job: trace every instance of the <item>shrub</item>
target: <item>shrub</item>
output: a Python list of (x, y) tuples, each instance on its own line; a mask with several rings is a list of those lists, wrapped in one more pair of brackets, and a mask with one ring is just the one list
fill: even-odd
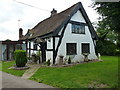
[(14, 52), (14, 56), (17, 68), (18, 67), (24, 67), (25, 66), (27, 62), (26, 51), (22, 50), (17, 50)]
[(46, 62), (48, 67), (49, 65), (50, 67), (50, 59)]
[(32, 57), (27, 57), (27, 60), (32, 60)]
[(71, 58), (69, 56), (68, 60), (68, 64), (71, 64)]
[(50, 66), (50, 59), (47, 60), (49, 61), (44, 62), (44, 65)]
[(36, 54), (37, 61), (38, 59), (39, 61), (40, 57), (41, 54), (39, 50)]
[(117, 46), (113, 43), (109, 41), (105, 40), (102, 41), (100, 40), (98, 41), (97, 42), (96, 49), (98, 53), (100, 53), (102, 55), (111, 55), (109, 56), (113, 55), (111, 56), (116, 55), (116, 52)]
[(37, 57), (35, 53), (32, 53), (32, 61), (35, 63), (37, 63)]
[(116, 56), (120, 56), (120, 50), (116, 50)]

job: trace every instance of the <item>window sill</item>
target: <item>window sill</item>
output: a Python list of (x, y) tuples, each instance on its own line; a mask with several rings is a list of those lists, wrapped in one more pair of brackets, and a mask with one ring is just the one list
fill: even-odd
[(85, 35), (85, 33), (73, 33), (72, 31), (72, 34), (80, 34)]
[(65, 54), (68, 55), (78, 55), (76, 54)]

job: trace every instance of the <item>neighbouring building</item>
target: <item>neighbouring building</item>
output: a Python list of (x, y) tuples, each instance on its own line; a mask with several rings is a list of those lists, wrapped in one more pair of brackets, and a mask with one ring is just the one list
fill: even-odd
[(31, 54), (39, 49), (41, 50), (42, 58), (42, 62), (49, 60), (51, 60), (52, 65), (53, 64), (57, 64), (60, 57), (61, 56), (63, 56), (64, 61), (65, 60), (69, 57), (71, 58), (72, 62), (79, 62), (84, 60), (84, 54), (88, 54), (88, 59), (94, 60), (92, 59), (97, 59), (96, 53), (95, 50), (96, 45), (96, 41), (98, 38), (98, 37), (87, 15), (80, 1), (78, 3), (59, 13), (57, 13), (57, 10), (53, 9), (53, 11), (51, 11), (51, 16), (48, 18), (40, 22), (34, 27), (31, 29), (29, 29), (25, 36), (22, 37), (21, 40), (25, 41), (27, 47), (26, 47), (28, 54), (29, 57), (31, 57)]
[[(26, 46), (23, 42), (18, 40), (19, 41), (12, 41), (8, 39), (4, 41), (1, 41), (0, 46), (0, 47), (1, 60), (13, 60), (14, 55), (14, 51), (17, 50), (26, 50)], [(19, 32), (19, 39), (22, 38), (22, 33), (23, 31), (20, 27)]]

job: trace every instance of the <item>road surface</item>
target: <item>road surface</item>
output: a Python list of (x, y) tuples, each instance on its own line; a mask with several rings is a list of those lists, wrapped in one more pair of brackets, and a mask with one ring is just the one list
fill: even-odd
[(2, 88), (54, 88), (54, 87), (40, 83), (30, 80), (29, 80), (19, 77), (8, 74), (4, 72), (2, 72), (0, 70), (0, 75), (2, 73)]

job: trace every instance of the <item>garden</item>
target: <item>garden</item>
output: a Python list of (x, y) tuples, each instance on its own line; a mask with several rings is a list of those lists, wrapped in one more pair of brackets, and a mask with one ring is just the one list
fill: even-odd
[(34, 80), (40, 83), (44, 83), (55, 87), (64, 88), (117, 88), (118, 86), (118, 57), (112, 56), (102, 56), (102, 58), (103, 62), (93, 62), (85, 64), (81, 64), (69, 67), (54, 68), (52, 67), (40, 68), (30, 79)]
[[(116, 56), (103, 56), (100, 58), (104, 61), (100, 62), (92, 62), (84, 64), (80, 64), (68, 67), (43, 67), (39, 68), (37, 72), (29, 79), (34, 80), (40, 83), (44, 83), (58, 88), (117, 88), (118, 86), (118, 57)], [(5, 72), (18, 76), (22, 76), (24, 74), (25, 70), (17, 70), (9, 69), (9, 67), (12, 67), (15, 63), (15, 61), (11, 61), (9, 62), (3, 61), (2, 64), (2, 71)]]

